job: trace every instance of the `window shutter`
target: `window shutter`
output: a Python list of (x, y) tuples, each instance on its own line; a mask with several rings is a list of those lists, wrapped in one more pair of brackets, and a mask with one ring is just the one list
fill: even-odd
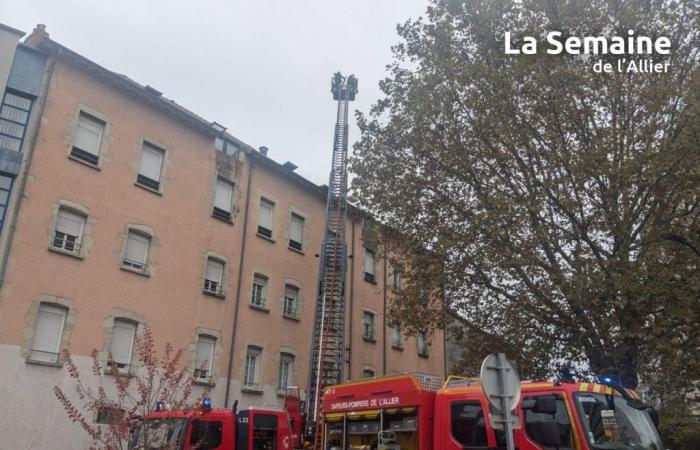
[(303, 232), (304, 219), (299, 216), (292, 214), (291, 223), (290, 235), (290, 239), (300, 243), (302, 242)]
[(376, 273), (375, 272), (375, 264), (374, 255), (371, 251), (365, 250), (365, 259), (364, 263), (365, 267), (364, 269), (365, 273), (372, 274)]
[(145, 264), (147, 250), (149, 245), (150, 239), (144, 236), (131, 232), (128, 235), (125, 253), (125, 259)]
[(203, 369), (208, 376), (211, 369), (213, 360), (213, 355), (216, 339), (211, 337), (200, 335), (198, 340), (195, 363), (195, 370)]
[(113, 361), (119, 364), (130, 364), (136, 327), (136, 324), (122, 320), (115, 320), (112, 333), (111, 351)]
[(144, 143), (141, 154), (139, 173), (148, 178), (159, 182), (162, 164), (163, 152)]
[(82, 235), (83, 229), (85, 222), (85, 217), (62, 209), (59, 212), (56, 225), (56, 230), (65, 234), (76, 237), (79, 240)]
[(65, 309), (48, 305), (41, 304), (39, 308), (34, 337), (31, 358), (35, 360), (54, 362), (58, 361), (58, 356), (63, 329), (65, 321), (66, 313)]
[(79, 119), (74, 142), (74, 146), (93, 155), (98, 155), (104, 124), (96, 121), (86, 115), (81, 113)]
[(260, 204), (259, 225), (267, 229), (272, 229), (272, 214), (273, 204), (263, 199)]
[(211, 259), (207, 259), (207, 266), (206, 270), (205, 279), (221, 283), (223, 275), (224, 264), (218, 261)]
[(231, 208), (233, 191), (233, 186), (229, 183), (222, 180), (217, 180), (215, 193), (214, 206), (227, 212), (231, 212)]

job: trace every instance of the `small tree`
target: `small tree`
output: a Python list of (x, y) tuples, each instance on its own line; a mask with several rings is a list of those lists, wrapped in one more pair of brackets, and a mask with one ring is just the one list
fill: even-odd
[[(142, 367), (136, 374), (122, 374), (114, 363), (110, 352), (106, 366), (101, 362), (98, 350), (92, 350), (91, 378), (87, 379), (82, 376), (70, 354), (66, 351), (66, 367), (71, 378), (74, 382), (78, 400), (70, 399), (60, 387), (54, 386), (54, 393), (71, 420), (79, 424), (92, 438), (91, 450), (121, 450), (127, 447), (132, 421), (151, 412), (157, 402), (161, 401), (175, 409), (180, 409), (190, 407), (189, 399), (192, 392), (192, 380), (186, 368), (180, 364), (184, 353), (182, 349), (175, 351), (170, 343), (166, 344), (162, 359), (157, 357), (153, 338), (150, 328), (146, 327), (142, 336), (135, 339), (136, 355)], [(89, 416), (100, 414), (104, 424), (95, 423)], [(111, 376), (105, 377), (105, 372)]]

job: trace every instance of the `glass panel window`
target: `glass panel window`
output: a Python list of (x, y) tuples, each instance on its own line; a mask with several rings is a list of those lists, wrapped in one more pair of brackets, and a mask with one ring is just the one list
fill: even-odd
[(198, 338), (196, 353), (194, 372), (194, 378), (200, 380), (209, 380), (211, 376), (211, 371), (213, 363), (214, 352), (216, 341), (217, 340), (213, 337), (201, 335)]
[(297, 313), (297, 308), (299, 293), (299, 289), (295, 286), (290, 285), (286, 285), (285, 288), (283, 313), (285, 316), (296, 317)]
[(0, 148), (13, 151), (21, 151), (22, 144), (26, 133), (26, 129), (31, 108), (32, 100), (10, 92), (6, 92), (0, 107)]
[(375, 376), (375, 372), (374, 370), (365, 368), (364, 370), (363, 368), (363, 378), (371, 378)]
[(74, 138), (73, 147), (71, 151), (72, 156), (92, 164), (97, 164), (99, 159), (99, 154), (105, 123), (83, 112), (80, 112)]
[(216, 181), (213, 212), (214, 217), (229, 221), (232, 219), (232, 205), (234, 184), (220, 178)]
[(145, 270), (148, 251), (150, 244), (150, 237), (141, 234), (133, 231), (129, 231), (123, 261), (123, 265), (129, 267), (141, 270)]
[(272, 237), (272, 220), (274, 207), (274, 203), (266, 199), (261, 199), (259, 211), (258, 233), (263, 235), (266, 237)]
[(212, 450), (220, 448), (222, 443), (223, 431), (223, 422), (219, 421), (205, 420), (195, 420), (191, 422), (190, 445), (186, 448), (201, 450)]
[(403, 288), (401, 273), (395, 270), (392, 273), (392, 287), (395, 291), (399, 291)]
[(111, 355), (110, 364), (114, 365), (121, 372), (128, 372), (129, 370), (132, 357), (133, 346), (136, 329), (136, 323), (118, 319), (114, 321), (112, 333), (112, 339), (110, 351)]
[(391, 329), (391, 339), (392, 347), (401, 349), (403, 344), (402, 341), (402, 332), (400, 323), (394, 323)]
[(277, 389), (281, 391), (286, 391), (287, 387), (291, 384), (292, 375), (293, 373), (294, 355), (282, 353), (280, 357), (279, 371), (278, 376), (278, 385)]
[(364, 339), (373, 340), (375, 339), (375, 316), (372, 312), (364, 311), (363, 316), (362, 330)]
[[(532, 410), (524, 410), (525, 428), (528, 437), (542, 446), (546, 450), (573, 450), (573, 437), (571, 424), (565, 403), (563, 398), (557, 395), (553, 395), (556, 405), (556, 414), (536, 412)], [(549, 441), (550, 437), (543, 433), (543, 422), (551, 422), (554, 420), (558, 426), (560, 437), (560, 446), (553, 446)], [(529, 400), (536, 401), (537, 396), (523, 397), (523, 403)], [(552, 397), (551, 393), (548, 397)], [(614, 446), (609, 448), (615, 448)]]
[(37, 361), (54, 362), (58, 361), (60, 349), (60, 344), (65, 323), (66, 314), (67, 312), (65, 308), (41, 303), (39, 307), (30, 358)]
[(419, 357), (420, 356), (427, 357), (428, 353), (427, 336), (425, 332), (419, 332), (416, 336), (417, 349)]
[(291, 218), (290, 226), (290, 230), (289, 247), (290, 247), (296, 250), (302, 250), (303, 246), (303, 233), (305, 220), (302, 216), (292, 213)]
[(251, 304), (260, 307), (265, 307), (266, 301), (267, 278), (261, 275), (255, 275), (254, 277), (252, 293)]
[(6, 176), (0, 175), (0, 234), (2, 233), (6, 212), (10, 196), (10, 194), (13, 182), (12, 178)]
[(52, 244), (53, 247), (65, 250), (69, 252), (78, 252), (80, 249), (83, 232), (86, 221), (86, 217), (82, 215), (60, 208), (58, 214)]
[(375, 275), (376, 267), (375, 254), (372, 250), (365, 249), (364, 258), (364, 280), (375, 283)]
[(258, 368), (260, 360), (261, 353), (261, 349), (254, 347), (249, 347), (246, 356), (244, 372), (244, 386), (251, 387), (258, 387)]
[(483, 409), (481, 403), (477, 400), (472, 401), (456, 401), (451, 404), (451, 433), (453, 438), (465, 448), (487, 448), (487, 436)]
[(205, 276), (204, 287), (205, 291), (218, 294), (222, 294), (222, 288), (224, 268), (225, 266), (223, 262), (212, 258), (208, 258)]
[(141, 153), (139, 171), (137, 179), (137, 182), (143, 185), (156, 190), (160, 189), (160, 182), (163, 158), (164, 154), (163, 150), (157, 148), (147, 143), (144, 143)]

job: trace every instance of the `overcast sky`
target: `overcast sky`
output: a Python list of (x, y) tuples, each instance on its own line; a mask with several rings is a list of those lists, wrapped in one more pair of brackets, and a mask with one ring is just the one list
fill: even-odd
[[(391, 62), (390, 46), (398, 42), (395, 24), (424, 15), (427, 0), (190, 0), (117, 0), (113, 1), (67, 0), (0, 0), (1, 22), (29, 33), (37, 23), (45, 23), (51, 38), (105, 67), (162, 91), (164, 95), (209, 120), (221, 123), (234, 135), (256, 148), (262, 145), (270, 147), (269, 156), (281, 163), (289, 160), (298, 165), (297, 172), (319, 184), (327, 184), (336, 108), (329, 89), (332, 72), (355, 73), (359, 80), (359, 95), (351, 107), (366, 112), (381, 95), (377, 82), (386, 76), (386, 65)], [(351, 144), (359, 135), (353, 116), (350, 135)]]

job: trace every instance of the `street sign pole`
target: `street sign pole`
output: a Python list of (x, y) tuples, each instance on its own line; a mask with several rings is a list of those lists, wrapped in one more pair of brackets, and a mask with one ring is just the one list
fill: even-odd
[(512, 414), (518, 402), (520, 395), (520, 381), (517, 372), (503, 353), (489, 355), (482, 363), (480, 375), (481, 386), (490, 403), (498, 414), (491, 414), (491, 418), (494, 428), (504, 429), (507, 450), (515, 450), (513, 432), (514, 428), (520, 428), (520, 423), (517, 416)]

